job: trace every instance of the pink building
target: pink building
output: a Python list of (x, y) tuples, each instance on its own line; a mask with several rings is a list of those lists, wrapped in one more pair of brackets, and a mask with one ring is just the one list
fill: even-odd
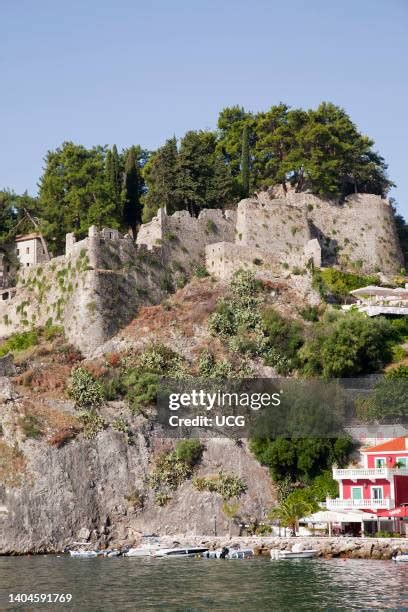
[(408, 504), (408, 437), (402, 436), (375, 446), (366, 448), (361, 451), (361, 466), (344, 469), (333, 468), (333, 478), (338, 481), (340, 496), (336, 499), (327, 498), (326, 504), (328, 510), (365, 510), (375, 513), (379, 517), (408, 516), (407, 508)]

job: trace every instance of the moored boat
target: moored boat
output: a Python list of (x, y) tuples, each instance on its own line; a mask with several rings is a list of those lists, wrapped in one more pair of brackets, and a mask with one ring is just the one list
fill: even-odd
[(180, 557), (192, 557), (203, 556), (201, 555), (209, 550), (205, 547), (182, 547), (184, 548), (179, 548), (159, 549), (153, 552), (152, 556), (161, 558)]
[(408, 562), (408, 553), (399, 553), (392, 557), (392, 559), (393, 561), (398, 562)]
[(71, 557), (78, 558), (90, 558), (97, 557), (99, 553), (97, 551), (91, 550), (87, 550), (81, 549), (83, 550), (70, 550), (69, 553)]
[(152, 556), (154, 552), (155, 552), (161, 548), (160, 542), (157, 538), (149, 536), (144, 536), (143, 542), (140, 546), (131, 548), (124, 553), (124, 556), (129, 557), (141, 557)]
[(254, 551), (251, 549), (233, 549), (231, 550), (226, 547), (221, 548), (223, 549), (213, 550), (208, 550), (202, 554), (202, 558), (217, 559), (246, 559), (254, 557)]
[(291, 550), (271, 549), (270, 553), (272, 559), (301, 559), (312, 558), (316, 557), (318, 551), (315, 549), (304, 549), (301, 543), (293, 545)]
[(300, 552), (284, 551), (273, 549), (271, 552), (271, 558), (276, 559), (301, 559), (312, 558), (316, 557), (318, 551), (313, 549), (301, 551)]

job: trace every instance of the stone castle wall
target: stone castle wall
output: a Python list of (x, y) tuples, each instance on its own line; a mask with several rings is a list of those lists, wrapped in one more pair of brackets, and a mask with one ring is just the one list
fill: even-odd
[(219, 209), (203, 209), (197, 219), (193, 217), (186, 211), (179, 211), (170, 216), (159, 210), (158, 215), (149, 223), (142, 225), (137, 236), (137, 245), (144, 245), (149, 249), (161, 247), (164, 259), (175, 273), (180, 272), (189, 275), (198, 267), (205, 264), (205, 245), (221, 242), (233, 242), (236, 228), (236, 211), (229, 210), (223, 211)]
[(393, 211), (387, 200), (375, 195), (357, 194), (348, 197), (343, 204), (319, 198), (313, 194), (288, 192), (287, 196), (275, 198), (264, 192), (257, 197), (244, 200), (238, 204), (234, 245), (211, 245), (206, 247), (206, 266), (221, 279), (228, 279), (233, 272), (241, 267), (277, 272), (305, 266), (311, 259), (316, 267), (337, 265), (347, 270), (369, 273), (382, 272), (387, 275), (397, 274), (404, 265), (395, 225)]
[(147, 250), (143, 247), (137, 247), (129, 237), (123, 237), (113, 230), (98, 230), (92, 227), (87, 238), (76, 243), (72, 235), (68, 235), (66, 255), (55, 258), (48, 262), (21, 271), (12, 299), (0, 302), (0, 337), (5, 337), (14, 332), (49, 325), (63, 325), (67, 339), (88, 355), (98, 346), (108, 339), (134, 318), (140, 305), (159, 302), (167, 293), (166, 274), (160, 249)]
[(20, 271), (17, 287), (2, 293), (0, 301), (0, 337), (5, 337), (14, 332), (51, 324), (63, 325), (68, 339), (87, 355), (135, 317), (139, 306), (158, 303), (173, 289), (183, 285), (199, 266), (206, 265), (208, 272), (225, 281), (241, 267), (276, 276), (304, 267), (312, 260), (315, 266), (339, 265), (345, 269), (366, 272), (382, 272), (389, 275), (398, 273), (403, 264), (391, 206), (377, 195), (352, 195), (342, 204), (321, 199), (311, 194), (289, 192), (286, 197), (275, 198), (265, 193), (239, 203), (236, 211), (212, 209), (203, 210), (197, 218), (190, 216), (187, 211), (179, 211), (170, 216), (160, 210), (154, 219), (140, 228), (136, 243), (128, 236), (121, 236), (117, 230), (90, 228), (87, 238), (77, 243), (72, 233), (67, 235), (65, 255)]

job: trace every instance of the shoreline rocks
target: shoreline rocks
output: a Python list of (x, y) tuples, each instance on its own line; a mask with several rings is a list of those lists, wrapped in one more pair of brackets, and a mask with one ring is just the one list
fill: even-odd
[(178, 535), (172, 537), (164, 536), (160, 538), (161, 544), (171, 546), (175, 542), (179, 542), (182, 546), (187, 544), (192, 545), (203, 545), (215, 548), (238, 546), (244, 548), (253, 548), (260, 554), (269, 554), (270, 549), (288, 550), (295, 544), (301, 544), (304, 549), (318, 549), (318, 557), (327, 558), (344, 558), (367, 559), (389, 560), (399, 551), (408, 553), (408, 538), (400, 538), (320, 537), (269, 537), (249, 536), (245, 537), (211, 536), (192, 536)]

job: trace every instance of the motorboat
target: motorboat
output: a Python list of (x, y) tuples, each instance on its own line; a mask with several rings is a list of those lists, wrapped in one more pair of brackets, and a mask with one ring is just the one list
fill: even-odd
[(408, 553), (399, 553), (392, 557), (392, 559), (393, 561), (398, 562), (408, 562)]
[(237, 550), (232, 550), (228, 553), (227, 558), (230, 559), (245, 559), (252, 558), (254, 555), (254, 551), (251, 549), (235, 549)]
[(291, 550), (271, 549), (270, 553), (272, 559), (302, 559), (313, 558), (317, 556), (318, 550), (314, 549), (303, 549), (302, 543), (293, 545)]
[(203, 556), (201, 555), (209, 550), (205, 547), (184, 547), (182, 548), (172, 548), (164, 549), (166, 548), (156, 550), (152, 554), (153, 557), (165, 558), (176, 557), (196, 557)]
[(103, 556), (110, 558), (123, 556), (120, 550), (114, 549), (114, 550), (103, 551)]
[(99, 553), (97, 551), (91, 550), (87, 550), (81, 549), (83, 550), (70, 550), (69, 553), (71, 557), (78, 558), (92, 558), (97, 557)]
[(144, 536), (144, 541), (140, 546), (131, 548), (124, 553), (124, 556), (129, 557), (143, 557), (152, 556), (154, 552), (155, 552), (161, 548), (160, 541), (156, 538), (149, 536)]
[(223, 549), (213, 550), (208, 550), (202, 554), (202, 558), (217, 559), (246, 559), (254, 557), (254, 551), (251, 549), (233, 549), (231, 550), (226, 547), (221, 548)]

